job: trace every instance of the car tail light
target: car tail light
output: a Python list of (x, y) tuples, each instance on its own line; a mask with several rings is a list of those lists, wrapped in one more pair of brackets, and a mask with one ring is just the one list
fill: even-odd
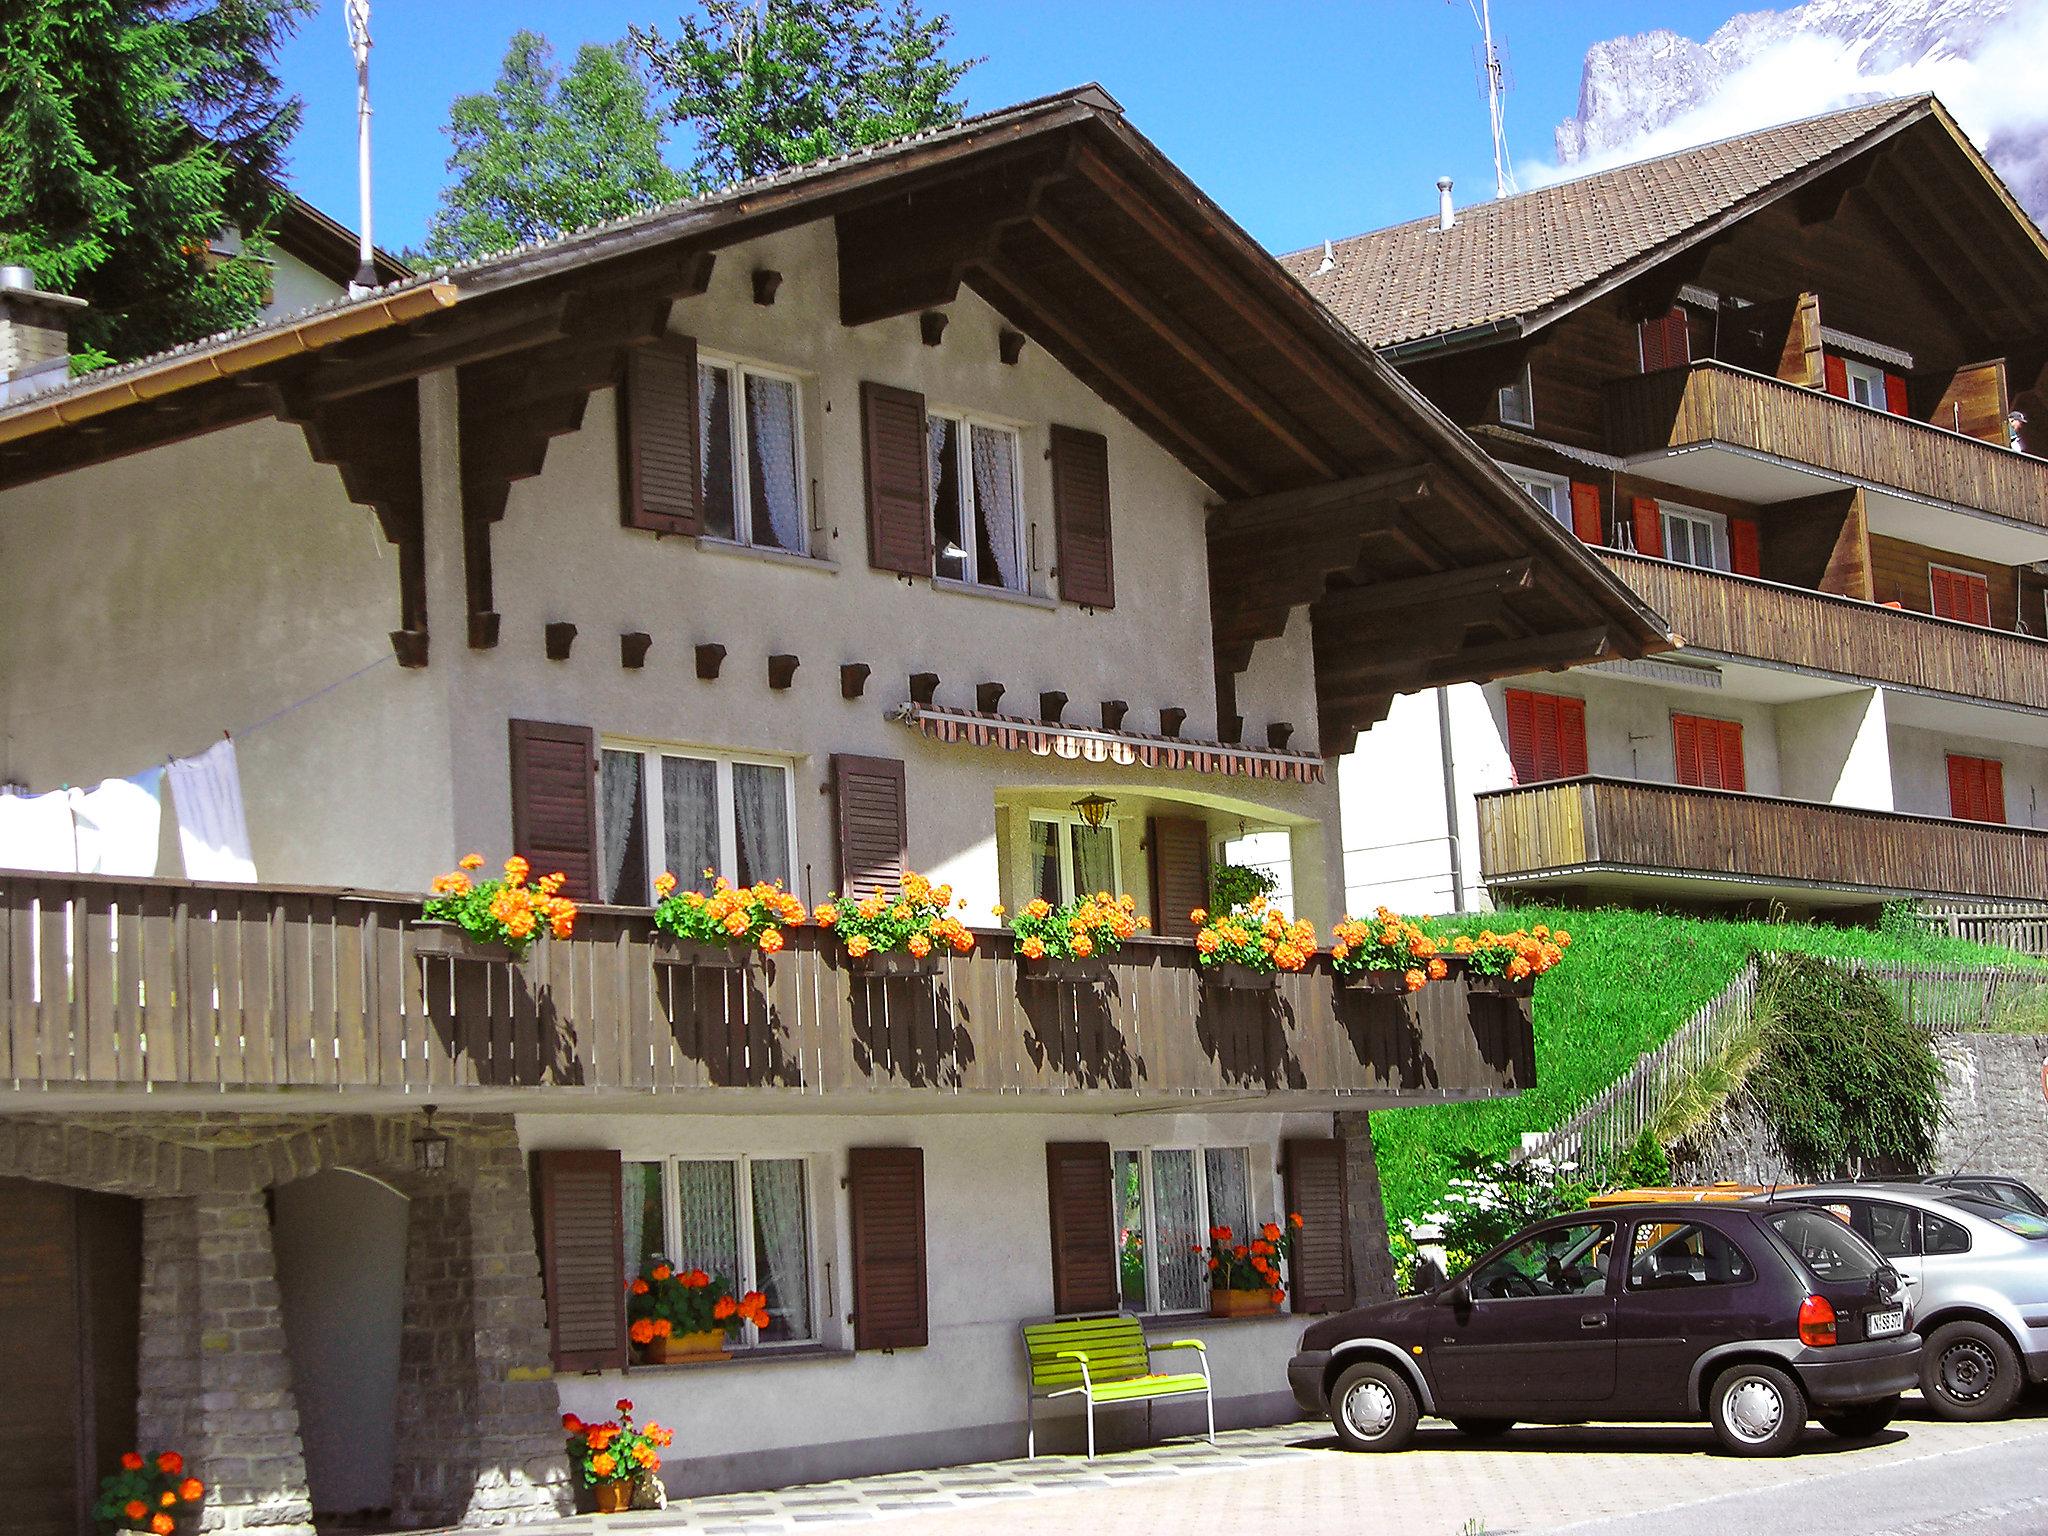
[(1798, 1316), (1798, 1334), (1802, 1344), (1815, 1347), (1834, 1345), (1838, 1339), (1836, 1310), (1825, 1297), (1816, 1294), (1809, 1296), (1801, 1303)]

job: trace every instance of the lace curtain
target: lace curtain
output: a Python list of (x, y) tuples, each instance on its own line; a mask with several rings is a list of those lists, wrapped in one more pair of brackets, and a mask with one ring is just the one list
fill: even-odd
[(1015, 436), (1011, 431), (973, 426), (970, 439), (975, 498), (978, 547), (978, 582), (1017, 591), (1022, 585), (1022, 562), (1020, 557), (1017, 506)]
[(674, 1262), (683, 1269), (700, 1268), (714, 1276), (723, 1276), (738, 1289), (741, 1281), (739, 1238), (736, 1223), (737, 1194), (736, 1187), (737, 1164), (729, 1161), (685, 1161), (678, 1164), (680, 1227), (675, 1243)]
[(1155, 1150), (1151, 1156), (1160, 1310), (1165, 1311), (1199, 1310), (1207, 1305), (1208, 1284), (1205, 1258), (1192, 1250), (1198, 1245), (1206, 1249), (1207, 1234), (1198, 1204), (1193, 1150)]
[(676, 875), (683, 888), (709, 889), (711, 882), (703, 877), (707, 867), (721, 874), (716, 785), (716, 764), (708, 760), (666, 756), (661, 759), (661, 778), (665, 868)]
[(734, 880), (743, 886), (763, 881), (791, 883), (786, 770), (774, 766), (739, 763), (732, 768), (738, 864)]
[(756, 1160), (750, 1165), (755, 1257), (755, 1287), (765, 1293), (772, 1322), (760, 1334), (764, 1341), (775, 1342), (810, 1338), (811, 1326), (803, 1163), (795, 1159)]
[(644, 904), (647, 900), (645, 803), (642, 794), (642, 758), (637, 752), (606, 750), (601, 753), (599, 781), (599, 813), (603, 866), (603, 899), (613, 903)]
[(794, 551), (802, 550), (804, 533), (795, 441), (797, 406), (795, 385), (785, 381), (748, 374), (745, 383), (750, 462), (753, 543)]
[(1074, 895), (1077, 899), (1101, 891), (1116, 893), (1119, 889), (1115, 857), (1115, 837), (1112, 827), (1091, 828), (1083, 824), (1069, 823), (1075, 888)]
[(1244, 1241), (1254, 1225), (1250, 1188), (1249, 1152), (1243, 1148), (1211, 1148), (1204, 1151), (1204, 1166), (1208, 1203), (1209, 1226), (1228, 1226)]

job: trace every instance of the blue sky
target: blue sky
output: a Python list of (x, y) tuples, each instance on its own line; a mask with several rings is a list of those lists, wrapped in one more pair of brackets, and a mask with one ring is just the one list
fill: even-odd
[[(1283, 251), (1433, 211), (1435, 177), (1454, 175), (1460, 204), (1491, 193), (1490, 154), (1476, 64), (1477, 29), (1465, 0), (1372, 0), (1368, 3), (1223, 4), (1200, 0), (957, 0), (944, 8), (955, 18), (957, 53), (988, 58), (965, 82), (970, 109), (988, 109), (1094, 79), (1121, 100), (1132, 120), (1262, 243)], [(444, 175), (448, 102), (493, 81), (509, 35), (522, 25), (544, 33), (566, 59), (583, 40), (616, 40), (633, 21), (673, 28), (677, 0), (372, 0), (376, 237), (389, 249), (420, 241)], [(1518, 158), (1550, 157), (1550, 128), (1575, 105), (1582, 54), (1593, 41), (1660, 25), (1702, 38), (1737, 8), (1726, 0), (1495, 0), (1494, 20), (1511, 68), (1510, 143)], [(283, 53), (281, 72), (307, 105), (291, 164), (294, 189), (347, 224), (355, 224), (353, 77), (340, 0), (327, 0)], [(687, 159), (687, 146), (671, 143), (671, 158)]]

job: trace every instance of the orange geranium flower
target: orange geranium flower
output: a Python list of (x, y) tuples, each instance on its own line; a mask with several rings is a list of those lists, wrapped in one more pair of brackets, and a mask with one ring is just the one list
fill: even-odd
[(149, 1513), (147, 1505), (139, 1499), (132, 1499), (123, 1506), (124, 1516), (132, 1521), (142, 1521)]
[(177, 1491), (181, 1500), (190, 1503), (199, 1501), (205, 1493), (205, 1484), (195, 1477), (188, 1477), (181, 1482)]
[(182, 1474), (185, 1462), (179, 1452), (167, 1451), (158, 1455), (156, 1462), (158, 1470), (168, 1477), (176, 1477)]
[(124, 1470), (133, 1471), (140, 1471), (145, 1465), (145, 1459), (140, 1453), (133, 1451), (123, 1453), (120, 1459), (120, 1465)]
[(655, 1335), (652, 1321), (644, 1317), (633, 1322), (629, 1329), (629, 1337), (633, 1343), (644, 1346), (651, 1342)]
[(175, 1531), (176, 1523), (173, 1517), (167, 1513), (159, 1512), (151, 1518), (150, 1529), (154, 1536), (172, 1536)]

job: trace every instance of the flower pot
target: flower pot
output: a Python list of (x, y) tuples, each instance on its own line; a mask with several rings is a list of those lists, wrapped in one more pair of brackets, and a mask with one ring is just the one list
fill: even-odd
[(1262, 971), (1238, 962), (1223, 962), (1203, 967), (1202, 974), (1205, 984), (1224, 990), (1235, 991), (1270, 991), (1278, 988), (1278, 971)]
[(1535, 979), (1534, 975), (1516, 979), (1510, 978), (1505, 975), (1493, 975), (1472, 971), (1467, 978), (1468, 992), (1515, 997), (1528, 997), (1532, 995)]
[(1336, 972), (1339, 989), (1352, 992), (1405, 994), (1408, 990), (1404, 972), (1398, 969), (1382, 968), (1348, 973)]
[(1019, 954), (1018, 961), (1022, 977), (1027, 980), (1084, 985), (1107, 981), (1110, 973), (1109, 961), (1099, 955), (1083, 959), (1058, 958), (1050, 956), (1032, 959)]
[(729, 1351), (725, 1348), (727, 1336), (722, 1327), (686, 1335), (679, 1333), (653, 1339), (644, 1349), (647, 1363), (659, 1365), (688, 1363), (729, 1359)]
[(849, 967), (854, 973), (874, 978), (926, 977), (938, 975), (942, 958), (941, 951), (935, 946), (925, 957), (918, 957), (906, 951), (870, 952), (863, 956), (846, 956)]
[(623, 1512), (630, 1508), (633, 1485), (631, 1479), (621, 1479), (593, 1484), (593, 1500), (597, 1514), (611, 1514)]
[(1230, 1317), (1267, 1315), (1275, 1313), (1277, 1309), (1270, 1291), (1262, 1288), (1245, 1290), (1216, 1288), (1211, 1291), (1210, 1315), (1217, 1317)]
[(744, 968), (753, 952), (752, 945), (706, 943), (700, 940), (686, 939), (658, 931), (653, 942), (653, 956), (656, 964), (703, 969), (734, 970)]
[(504, 943), (479, 941), (453, 922), (441, 920), (415, 919), (408, 925), (413, 952), (419, 958), (487, 962), (514, 962), (518, 958)]

